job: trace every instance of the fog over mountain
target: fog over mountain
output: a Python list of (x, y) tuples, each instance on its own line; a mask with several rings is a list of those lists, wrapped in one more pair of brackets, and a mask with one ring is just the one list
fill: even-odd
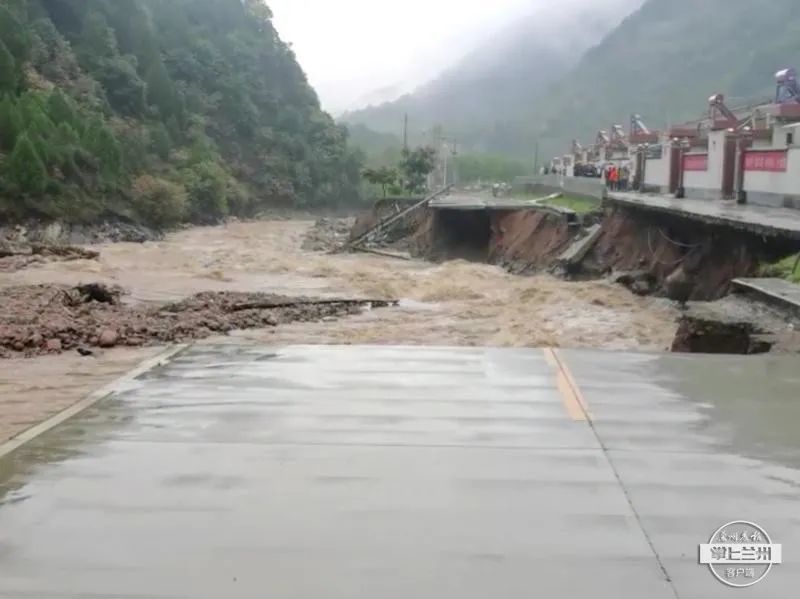
[[(588, 49), (597, 44), (632, 11), (641, 4), (641, 0), (608, 0), (599, 5), (595, 2), (574, 2), (558, 6), (535, 3), (532, 7), (476, 46), (440, 75), (411, 93), (395, 101), (348, 113), (342, 117), (348, 123), (361, 124), (379, 131), (398, 133), (405, 112), (410, 116), (412, 135), (418, 136), (436, 124), (441, 125), (447, 134), (474, 149), (483, 150), (505, 149), (515, 135), (513, 121), (527, 111), (533, 101), (546, 92), (549, 86), (568, 74)], [(526, 140), (513, 141), (511, 145), (524, 145)]]
[(310, 81), (319, 94), (324, 108), (336, 114), (373, 103), (397, 98), (435, 77), (487, 37), (533, 7), (547, 4), (547, 0), (407, 0), (402, 2), (381, 0), (271, 0), (267, 2), (274, 13), (274, 21), (282, 39), (291, 44)]

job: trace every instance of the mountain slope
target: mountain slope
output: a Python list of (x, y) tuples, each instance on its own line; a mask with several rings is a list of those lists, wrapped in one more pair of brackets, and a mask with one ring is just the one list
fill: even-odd
[(349, 113), (342, 117), (345, 122), (364, 125), (377, 131), (397, 133), (401, 130), (404, 113), (409, 114), (413, 135), (439, 124), (473, 149), (497, 149), (508, 144), (516, 132), (515, 119), (527, 113), (530, 104), (574, 65), (585, 51), (596, 43), (626, 15), (640, 4), (642, 0), (612, 0), (599, 6), (563, 7), (542, 9), (519, 20), (482, 44), (441, 76), (412, 93), (395, 101)]
[(318, 99), (291, 51), (274, 30), (269, 9), (259, 0), (0, 0), (0, 219), (45, 218), (87, 221), (111, 217), (141, 220), (160, 226), (186, 219), (207, 223), (231, 213), (248, 215), (276, 202), (323, 203), (355, 193), (359, 182), (359, 158), (346, 147), (346, 132), (321, 110)]
[(626, 123), (630, 113), (640, 113), (652, 128), (700, 116), (709, 96), (720, 91), (728, 95), (732, 103), (769, 97), (774, 91), (773, 72), (794, 63), (800, 65), (800, 3), (796, 0), (773, 0), (763, 3), (746, 0), (648, 0), (639, 10), (626, 19), (594, 49), (587, 53), (571, 72), (533, 105), (519, 125), (553, 152), (564, 153), (573, 137), (591, 141), (599, 128), (607, 129), (613, 123)]

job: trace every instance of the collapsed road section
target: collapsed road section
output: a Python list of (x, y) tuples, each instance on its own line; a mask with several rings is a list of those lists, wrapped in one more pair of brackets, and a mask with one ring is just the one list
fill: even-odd
[(679, 333), (672, 350), (711, 353), (760, 353), (766, 351), (800, 351), (800, 341), (794, 331), (800, 327), (797, 313), (774, 306), (760, 307), (760, 298), (740, 297), (715, 305), (711, 302), (729, 297), (735, 279), (761, 276), (765, 266), (800, 252), (800, 212), (786, 211), (787, 215), (721, 206), (709, 207), (697, 201), (686, 206), (654, 199), (652, 205), (634, 194), (609, 198), (571, 197), (545, 189), (537, 196), (498, 199), (472, 194), (452, 193), (416, 206), (416, 212), (405, 211), (401, 219), (395, 218), (384, 204), (360, 223), (398, 222), (400, 234), (382, 236), (389, 246), (400, 244), (414, 255), (436, 261), (458, 259), (499, 265), (514, 273), (526, 275), (547, 270), (576, 280), (606, 278), (629, 288), (633, 294), (666, 298), (692, 308), (681, 316)]

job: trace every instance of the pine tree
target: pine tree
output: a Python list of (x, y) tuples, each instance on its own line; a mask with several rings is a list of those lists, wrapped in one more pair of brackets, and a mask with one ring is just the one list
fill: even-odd
[(104, 15), (96, 11), (91, 11), (85, 16), (78, 46), (78, 52), (83, 63), (92, 68), (96, 68), (99, 60), (113, 58), (119, 55), (117, 40), (114, 31), (110, 28)]
[(22, 133), (19, 137), (9, 160), (8, 167), (10, 179), (19, 186), (22, 191), (32, 194), (39, 194), (43, 192), (47, 183), (47, 173), (44, 165), (33, 143), (26, 133)]
[(94, 155), (100, 162), (102, 171), (105, 176), (112, 179), (119, 175), (122, 169), (122, 151), (114, 135), (108, 127), (100, 120), (96, 119), (88, 128), (82, 141), (84, 148)]
[(38, 93), (29, 91), (21, 95), (18, 101), (18, 107), (21, 118), (26, 127), (30, 126), (34, 122), (39, 119), (40, 116), (44, 116), (49, 122), (50, 118), (46, 116), (47, 109), (45, 99)]
[(22, 62), (27, 58), (30, 42), (26, 28), (12, 13), (6, 6), (0, 5), (0, 38), (7, 48), (17, 61)]
[(26, 106), (27, 118), (25, 132), (30, 140), (36, 148), (37, 153), (45, 165), (49, 165), (57, 161), (57, 157), (52, 146), (52, 139), (56, 130), (54, 123), (53, 123), (41, 107), (41, 103), (38, 101), (30, 101)]
[(169, 76), (163, 62), (160, 58), (154, 60), (147, 72), (146, 80), (147, 86), (147, 99), (148, 103), (158, 108), (162, 118), (165, 120), (172, 116), (178, 116), (180, 109), (180, 100), (177, 91), (173, 82)]
[(58, 88), (50, 94), (47, 103), (47, 111), (50, 118), (54, 124), (59, 125), (63, 123), (74, 127), (76, 119), (76, 114), (70, 102)]
[(58, 144), (76, 147), (80, 144), (80, 139), (78, 134), (72, 126), (69, 123), (63, 122), (58, 127), (56, 136)]
[(16, 104), (9, 95), (5, 95), (0, 103), (0, 147), (8, 150), (12, 150), (16, 143), (18, 137), (24, 129), (24, 126)]
[(2, 40), (0, 38), (0, 92), (14, 93), (16, 91), (18, 78), (16, 61)]
[(161, 159), (165, 161), (169, 159), (172, 143), (169, 133), (163, 124), (159, 124), (151, 129), (150, 136), (152, 149)]
[(54, 135), (52, 143), (52, 151), (55, 160), (65, 175), (70, 176), (77, 173), (79, 170), (75, 163), (75, 154), (80, 145), (80, 139), (76, 131), (67, 122), (62, 122), (58, 127)]

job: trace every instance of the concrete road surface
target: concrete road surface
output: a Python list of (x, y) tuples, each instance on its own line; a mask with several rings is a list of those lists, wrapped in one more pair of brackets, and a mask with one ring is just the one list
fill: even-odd
[[(796, 598), (800, 587), (800, 373), (797, 357), (736, 358), (565, 351), (379, 347), (294, 347), (274, 349), (227, 347), (194, 347), (0, 460), (0, 599), (228, 599), (232, 598), (323, 599), (563, 598), (634, 599)], [(783, 559), (762, 582), (746, 590), (727, 588), (698, 563), (698, 548), (720, 526), (735, 519), (758, 522), (783, 549)]]

